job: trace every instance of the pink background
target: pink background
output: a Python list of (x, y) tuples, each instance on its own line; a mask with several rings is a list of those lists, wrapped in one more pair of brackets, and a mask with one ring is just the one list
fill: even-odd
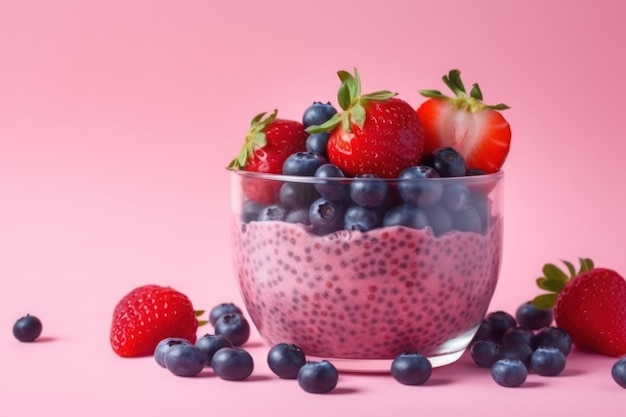
[[(626, 232), (623, 172), (625, 146), (623, 140), (624, 8), (618, 1), (383, 1), (260, 2), (69, 0), (5, 0), (0, 3), (0, 320), (1, 338), (0, 414), (32, 415), (52, 411), (80, 415), (210, 413), (271, 411), (275, 415), (378, 415), (383, 407), (391, 414), (455, 415), (473, 410), (522, 416), (541, 404), (544, 413), (570, 408), (581, 415), (614, 414), (625, 393), (608, 374), (614, 359), (574, 352), (563, 375), (554, 379), (531, 375), (524, 389), (501, 389), (466, 356), (454, 365), (437, 369), (427, 387), (404, 387), (387, 376), (342, 375), (336, 395), (320, 397), (303, 393), (294, 381), (280, 381), (271, 375), (264, 361), (267, 350), (255, 333), (249, 346), (258, 364), (253, 378), (245, 383), (227, 383), (215, 377), (180, 379), (159, 368), (151, 358), (124, 361), (113, 354), (107, 340), (113, 305), (130, 289), (149, 282), (170, 285), (186, 293), (198, 308), (240, 299), (231, 270), (228, 247), (228, 175), (224, 167), (236, 153), (253, 115), (278, 108), (282, 117), (299, 119), (303, 109), (315, 100), (336, 100), (337, 70), (359, 68), (366, 91), (389, 88), (417, 107), (422, 100), (416, 89), (444, 87), (439, 78), (451, 68), (460, 68), (467, 85), (479, 81), (487, 102), (505, 102), (514, 137), (510, 156), (506, 163), (505, 243), (501, 280), (490, 309), (512, 310), (537, 293), (533, 282), (546, 262), (590, 256), (600, 265), (626, 272), (622, 238)], [(45, 328), (39, 344), (20, 344), (10, 335), (13, 322), (26, 312), (40, 316)]]

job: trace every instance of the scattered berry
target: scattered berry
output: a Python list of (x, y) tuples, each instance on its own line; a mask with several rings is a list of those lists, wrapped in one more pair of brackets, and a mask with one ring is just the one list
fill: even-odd
[(519, 387), (526, 381), (528, 373), (527, 367), (519, 360), (513, 359), (500, 359), (493, 364), (491, 368), (491, 373), (492, 377), (497, 384), (506, 387)]
[(336, 386), (338, 382), (338, 372), (334, 365), (330, 362), (325, 360), (317, 362), (310, 361), (305, 363), (300, 369), (297, 376), (297, 380), (301, 388), (305, 391), (311, 393), (326, 393), (332, 391)]
[(515, 319), (510, 313), (500, 310), (489, 313), (485, 318), (490, 327), (492, 337), (498, 342), (501, 342), (503, 336), (506, 331), (518, 325)]
[(432, 365), (428, 358), (421, 354), (417, 353), (402, 353), (393, 360), (391, 366), (391, 374), (394, 379), (404, 385), (421, 385), (430, 379), (432, 372)]
[(233, 347), (225, 347), (218, 350), (213, 356), (211, 365), (216, 375), (225, 380), (236, 381), (244, 380), (252, 374), (254, 367), (254, 362), (252, 356), (244, 349)]
[(530, 366), (533, 351), (532, 347), (527, 344), (508, 344), (500, 346), (500, 359), (507, 359), (518, 360), (522, 362), (527, 368)]
[(250, 326), (246, 318), (242, 314), (236, 313), (228, 313), (220, 316), (215, 325), (215, 332), (217, 335), (221, 335), (227, 338), (231, 342), (233, 346), (242, 346), (249, 338), (251, 330)]
[(556, 347), (538, 347), (533, 353), (531, 359), (531, 367), (538, 375), (545, 376), (555, 376), (559, 374), (564, 370), (566, 363), (566, 356)]
[(524, 344), (530, 346), (532, 345), (532, 341), (534, 337), (534, 333), (533, 331), (523, 327), (516, 326), (509, 329), (503, 334), (501, 343), (506, 345), (507, 343), (512, 345), (517, 344)]
[(483, 368), (490, 368), (500, 358), (500, 345), (492, 341), (488, 340), (478, 340), (471, 345), (470, 350), (471, 356), (475, 364)]
[(157, 363), (162, 367), (166, 368), (165, 359), (165, 355), (170, 348), (177, 345), (184, 344), (190, 345), (191, 344), (188, 340), (181, 338), (177, 338), (169, 337), (159, 342), (156, 347), (154, 353), (154, 358)]
[(623, 357), (614, 363), (611, 370), (611, 375), (615, 382), (623, 388), (626, 388), (626, 357)]
[(267, 357), (267, 362), (270, 369), (277, 376), (284, 379), (296, 379), (300, 369), (306, 362), (306, 358), (304, 353), (297, 345), (285, 343), (280, 343), (273, 346), (269, 351)]
[(233, 303), (228, 302), (226, 303), (221, 303), (215, 306), (210, 310), (209, 315), (209, 320), (212, 326), (215, 326), (217, 321), (222, 315), (230, 313), (234, 313), (243, 314), (242, 309)]
[(563, 329), (551, 326), (542, 329), (537, 332), (533, 338), (531, 345), (534, 350), (540, 347), (557, 347), (566, 357), (571, 352), (572, 346), (572, 339)]
[(553, 320), (553, 310), (550, 308), (546, 309), (537, 307), (529, 302), (527, 302), (520, 305), (515, 312), (515, 318), (519, 325), (530, 330), (537, 330), (551, 325)]
[(204, 353), (193, 345), (183, 343), (181, 344), (173, 345), (165, 352), (164, 359), (165, 367), (173, 374), (177, 376), (188, 377), (192, 377), (200, 373), (206, 364)]
[(220, 349), (226, 347), (233, 347), (233, 345), (229, 339), (222, 335), (205, 334), (196, 341), (195, 345), (198, 349), (202, 351), (205, 356), (205, 361), (208, 366), (212, 366), (212, 360), (215, 353)]
[(25, 342), (32, 342), (36, 340), (41, 334), (42, 330), (42, 323), (38, 317), (27, 314), (26, 316), (22, 317), (16, 321), (13, 327), (13, 334), (18, 341)]

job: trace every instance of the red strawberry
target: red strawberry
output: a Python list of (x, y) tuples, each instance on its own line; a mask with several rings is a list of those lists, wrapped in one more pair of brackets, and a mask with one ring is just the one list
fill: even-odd
[(511, 136), (511, 130), (508, 123), (499, 111), (510, 108), (506, 104), (488, 105), (484, 104), (482, 94), (478, 84), (474, 84), (469, 96), (467, 95), (458, 70), (451, 70), (448, 75), (443, 75), (443, 80), (455, 94), (455, 97), (449, 97), (436, 90), (420, 90), (420, 94), (429, 98), (417, 110), (417, 115), (423, 127), (425, 137), (424, 154), (428, 155), (438, 148), (444, 146), (451, 146), (463, 155), (469, 168), (482, 170), (488, 173), (493, 173), (500, 170), (509, 152)]
[[(229, 164), (228, 168), (236, 170), (241, 169), (247, 171), (276, 174), (281, 174), (284, 161), (290, 155), (297, 152), (306, 151), (306, 140), (308, 136), (303, 124), (297, 121), (276, 118), (278, 112), (274, 110), (272, 114), (266, 117), (266, 113), (261, 113), (252, 119), (250, 129), (246, 137), (244, 144), (237, 157)], [(270, 204), (276, 201), (280, 183), (276, 181), (269, 181), (261, 187), (258, 181), (250, 181), (243, 177), (243, 190), (247, 197), (261, 203)]]
[(423, 142), (423, 133), (414, 109), (405, 101), (395, 98), (396, 94), (388, 91), (379, 91), (371, 94), (361, 95), (361, 83), (357, 69), (353, 75), (343, 71), (337, 72), (342, 83), (338, 93), (338, 102), (343, 111), (334, 115), (330, 120), (320, 126), (311, 126), (306, 130), (310, 133), (327, 131), (331, 132), (327, 147), (328, 160), (340, 168), (349, 176), (360, 174), (374, 174), (384, 178), (395, 178), (406, 167), (417, 164), (422, 156)]
[(164, 287), (156, 285), (146, 285), (134, 289), (120, 300), (114, 310), (110, 336), (110, 342), (114, 352), (123, 357), (135, 357), (152, 355), (157, 344), (162, 340), (168, 337), (176, 337), (183, 338), (195, 343), (198, 324), (197, 315), (204, 313), (194, 311), (192, 304), (187, 296), (169, 287)]
[(569, 271), (570, 277), (553, 264), (544, 265), (544, 276), (536, 281), (541, 288), (551, 291), (551, 293), (537, 296), (532, 303), (543, 308), (554, 306), (554, 316), (557, 326), (569, 334), (575, 346), (609, 356), (621, 356), (626, 354), (626, 280), (615, 271), (603, 268), (595, 268), (592, 261), (588, 259), (581, 259), (581, 267), (577, 273), (571, 263), (565, 262)]

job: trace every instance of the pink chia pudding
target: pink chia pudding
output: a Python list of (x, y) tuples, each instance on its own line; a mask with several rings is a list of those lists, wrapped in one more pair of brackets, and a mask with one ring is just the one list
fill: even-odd
[(252, 221), (244, 224), (237, 215), (233, 225), (233, 253), (236, 273), (247, 311), (265, 341), (270, 345), (285, 342), (297, 344), (309, 356), (352, 359), (391, 359), (403, 352), (418, 352), (433, 357), (464, 351), (486, 312), (497, 284), (502, 248), (502, 218), (496, 213), (481, 233), (454, 230), (436, 237), (429, 228), (418, 229), (402, 226), (383, 227), (363, 232), (356, 230), (342, 230), (322, 236), (311, 233), (307, 226), (279, 221)]

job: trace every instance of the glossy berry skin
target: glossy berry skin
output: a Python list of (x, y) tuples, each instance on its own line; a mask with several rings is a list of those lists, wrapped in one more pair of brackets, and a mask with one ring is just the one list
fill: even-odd
[(260, 212), (257, 220), (262, 221), (281, 221), (285, 219), (288, 213), (288, 209), (287, 208), (277, 204), (272, 205), (263, 207), (263, 208)]
[(254, 362), (252, 356), (244, 349), (233, 347), (226, 347), (219, 350), (214, 354), (211, 365), (216, 375), (225, 380), (234, 381), (242, 381), (249, 377), (252, 373), (254, 369)]
[(483, 368), (490, 368), (500, 357), (500, 345), (492, 341), (488, 340), (479, 340), (472, 344), (470, 348), (471, 357), (476, 365)]
[(553, 320), (553, 309), (545, 309), (536, 307), (529, 302), (521, 304), (516, 310), (515, 315), (516, 320), (521, 327), (524, 327), (530, 330), (537, 330), (551, 325)]
[(453, 229), (453, 219), (451, 215), (448, 210), (443, 207), (439, 205), (428, 207), (423, 208), (427, 218), (427, 223), (437, 237), (448, 232)]
[(298, 373), (300, 369), (306, 362), (306, 358), (304, 352), (297, 346), (293, 344), (284, 343), (280, 343), (273, 346), (269, 351), (267, 357), (267, 363), (271, 371), (280, 378), (285, 379), (297, 379)]
[(414, 206), (407, 204), (402, 204), (402, 205), (391, 208), (385, 214), (383, 218), (383, 226), (404, 226), (416, 229), (421, 229), (427, 226), (428, 222), (428, 218), (423, 210)]
[(221, 303), (216, 305), (210, 310), (209, 315), (209, 320), (211, 325), (214, 326), (219, 318), (223, 315), (229, 313), (234, 313), (243, 314), (241, 308), (230, 302), (225, 303)]
[(190, 345), (191, 344), (188, 340), (180, 338), (174, 338), (170, 337), (162, 340), (157, 345), (154, 352), (154, 359), (160, 366), (164, 368), (166, 367), (165, 360), (165, 355), (170, 348), (177, 345), (184, 344)]
[(306, 142), (306, 151), (315, 153), (325, 157), (327, 157), (327, 146), (330, 136), (330, 132), (320, 132), (318, 133), (314, 133), (309, 135)]
[(533, 338), (532, 341), (531, 347), (535, 350), (540, 347), (557, 347), (566, 357), (571, 352), (573, 344), (571, 338), (567, 332), (557, 327), (550, 326), (542, 329), (537, 332)]
[(517, 324), (515, 319), (510, 313), (503, 311), (500, 310), (489, 313), (485, 318), (485, 319), (489, 324), (491, 330), (492, 338), (498, 342), (501, 342), (502, 337), (505, 332), (509, 329), (515, 327)]
[(539, 347), (532, 353), (530, 366), (538, 375), (545, 376), (555, 376), (560, 374), (564, 370), (566, 363), (566, 357), (557, 347)]
[(309, 210), (309, 220), (316, 234), (323, 235), (334, 232), (341, 229), (343, 225), (345, 209), (342, 203), (326, 199), (322, 197), (312, 203)]
[(350, 197), (354, 203), (360, 206), (370, 208), (377, 207), (383, 204), (388, 194), (388, 184), (384, 181), (380, 180), (379, 176), (375, 174), (358, 174), (350, 184)]
[(14, 337), (18, 340), (22, 342), (32, 342), (36, 340), (41, 334), (42, 330), (42, 323), (38, 317), (27, 314), (26, 316), (22, 317), (16, 321), (12, 329)]
[(471, 191), (466, 187), (460, 184), (450, 184), (444, 188), (441, 198), (441, 205), (450, 211), (457, 212), (469, 209), (472, 203)]
[(191, 377), (195, 376), (201, 372), (205, 366), (206, 363), (204, 354), (197, 348), (193, 345), (189, 344), (179, 344), (171, 347), (165, 352), (164, 359), (165, 366), (173, 375), (184, 377)]
[(483, 224), (481, 219), (480, 214), (475, 207), (471, 206), (465, 210), (455, 211), (457, 212), (452, 211), (450, 212), (452, 221), (452, 227), (457, 230), (462, 231), (480, 233), (483, 227)]
[(331, 362), (324, 360), (317, 362), (309, 361), (304, 364), (300, 369), (297, 376), (297, 380), (300, 387), (305, 391), (311, 393), (326, 393), (332, 391), (336, 386), (338, 382), (338, 372), (334, 365)]
[[(343, 199), (348, 195), (349, 189), (349, 185), (334, 180), (326, 182), (316, 182), (315, 187), (322, 197), (334, 201), (338, 201)], [(320, 166), (315, 173), (315, 178), (345, 178), (344, 173), (335, 165), (328, 163)]]
[(195, 345), (205, 356), (205, 361), (207, 366), (211, 366), (213, 357), (216, 352), (222, 348), (229, 347), (233, 347), (233, 345), (229, 339), (222, 335), (205, 334), (196, 341)]
[(501, 344), (525, 344), (531, 346), (534, 335), (533, 331), (523, 327), (517, 326), (509, 329), (503, 334)]
[(282, 170), (282, 175), (307, 176), (313, 176), (318, 168), (322, 165), (328, 162), (322, 155), (311, 152), (298, 152), (288, 156), (283, 165)]
[(528, 344), (522, 343), (515, 344), (505, 344), (501, 345), (499, 359), (509, 359), (518, 360), (522, 362), (527, 368), (530, 366), (533, 350)]
[(191, 302), (187, 296), (172, 288), (155, 285), (144, 285), (136, 288), (123, 297), (118, 303), (114, 310), (110, 333), (110, 340), (111, 346), (115, 353), (123, 357), (133, 357), (153, 355), (156, 347), (159, 342), (169, 337), (175, 337), (185, 339), (195, 344), (198, 321)]
[(404, 202), (418, 206), (423, 207), (431, 206), (437, 203), (441, 198), (443, 191), (443, 185), (438, 181), (427, 181), (427, 179), (439, 178), (440, 176), (434, 168), (423, 165), (407, 167), (399, 173), (398, 180), (398, 191)]
[(250, 326), (246, 318), (242, 314), (236, 313), (228, 313), (219, 317), (215, 325), (215, 332), (217, 335), (221, 335), (225, 337), (231, 342), (233, 346), (242, 346), (249, 338), (251, 330)]
[(314, 125), (320, 125), (331, 119), (337, 112), (337, 109), (329, 102), (324, 103), (319, 101), (314, 101), (310, 106), (306, 108), (303, 114), (302, 120), (303, 126), (308, 127)]
[(492, 377), (497, 384), (504, 387), (519, 387), (526, 381), (528, 374), (527, 368), (520, 360), (510, 359), (500, 359), (493, 364), (491, 368), (491, 373)]
[(430, 379), (432, 372), (432, 365), (426, 356), (418, 353), (402, 353), (393, 359), (391, 366), (391, 374), (394, 379), (404, 385), (421, 385)]
[(611, 375), (615, 382), (623, 388), (626, 388), (626, 357), (623, 357), (615, 362), (611, 370)]
[(435, 149), (429, 156), (428, 155), (423, 164), (434, 168), (441, 177), (461, 177), (466, 175), (467, 169), (466, 163), (462, 155), (453, 148), (451, 147), (443, 147)]
[(294, 208), (308, 208), (313, 201), (320, 197), (313, 184), (300, 183), (296, 182), (286, 182), (280, 187), (279, 196), (280, 203), (283, 207)]
[(351, 206), (346, 211), (344, 217), (344, 228), (347, 230), (353, 230), (368, 231), (378, 227), (381, 221), (378, 212), (374, 209), (357, 206)]

